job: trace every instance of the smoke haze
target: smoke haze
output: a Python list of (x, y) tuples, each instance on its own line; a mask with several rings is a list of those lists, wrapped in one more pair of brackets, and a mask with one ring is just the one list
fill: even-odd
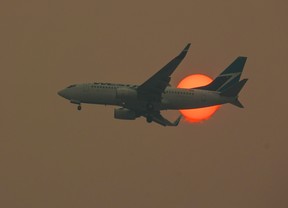
[[(52, 1), (26, 0), (2, 0), (0, 4), (0, 68), (1, 72), (0, 163), (0, 207), (10, 208), (81, 207), (123, 208), (196, 207), (205, 208), (216, 207), (223, 208), (238, 207), (253, 208), (288, 207), (287, 126), (287, 79), (288, 75), (287, 58), (288, 51), (287, 2), (282, 0), (268, 1), (184, 1), (139, 1), (126, 0), (118, 1), (62, 0)], [(215, 77), (238, 56), (247, 56), (248, 58), (242, 77), (250, 79), (239, 96), (246, 109), (240, 109), (228, 104), (220, 108), (211, 119), (199, 124), (182, 123), (176, 128), (165, 128), (155, 124), (147, 124), (143, 118), (133, 121), (122, 121), (113, 119), (113, 107), (83, 105), (83, 111), (77, 112), (76, 107), (57, 95), (57, 91), (73, 83), (92, 82), (109, 82), (139, 84), (143, 82), (178, 54), (188, 42), (192, 43), (189, 53), (173, 75), (171, 85), (176, 86), (182, 78), (190, 74), (201, 73)], [(179, 114), (173, 111), (164, 113), (172, 121)]]

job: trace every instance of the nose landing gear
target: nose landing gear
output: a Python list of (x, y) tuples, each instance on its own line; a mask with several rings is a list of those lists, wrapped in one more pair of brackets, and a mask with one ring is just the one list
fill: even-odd
[(79, 111), (83, 108), (81, 106), (81, 102), (79, 101), (74, 100), (70, 100), (71, 103), (73, 104), (77, 104), (78, 106), (77, 105), (77, 110), (79, 110)]

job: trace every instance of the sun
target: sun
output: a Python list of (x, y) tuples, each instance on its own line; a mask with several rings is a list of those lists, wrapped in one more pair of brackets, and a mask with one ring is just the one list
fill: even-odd
[[(184, 116), (187, 121), (192, 122), (198, 122), (209, 119), (215, 112), (219, 109), (220, 105), (216, 105), (218, 106), (214, 106), (202, 108), (184, 110), (180, 110), (181, 114)], [(177, 88), (186, 88), (186, 89), (198, 87), (207, 85), (212, 82), (211, 78), (205, 75), (201, 74), (194, 74), (186, 77), (178, 84)]]

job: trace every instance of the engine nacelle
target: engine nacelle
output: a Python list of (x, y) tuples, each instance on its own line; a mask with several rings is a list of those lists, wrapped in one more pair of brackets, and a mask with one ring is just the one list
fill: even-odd
[(118, 109), (114, 109), (114, 117), (115, 119), (130, 120), (134, 120), (138, 117), (134, 111), (124, 108), (120, 108)]
[(129, 101), (137, 100), (137, 93), (136, 89), (134, 89), (127, 87), (121, 87), (117, 89), (116, 95), (117, 99), (119, 99), (124, 102)]

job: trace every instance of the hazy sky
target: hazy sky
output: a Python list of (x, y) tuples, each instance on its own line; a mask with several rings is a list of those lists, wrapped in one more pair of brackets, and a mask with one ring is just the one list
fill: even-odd
[[(244, 208), (288, 208), (288, 158), (287, 109), (288, 53), (287, 0), (227, 1), (180, 0), (176, 1), (134, 0), (109, 1), (87, 0), (80, 1), (72, 0), (42, 1), (38, 0), (0, 0), (0, 68), (1, 72), (0, 161), (0, 208), (64, 208), (92, 207), (107, 208), (179, 208)], [(140, 84), (178, 54), (188, 42), (192, 43), (189, 53), (174, 74), (171, 84), (176, 85), (185, 76), (195, 73), (202, 73), (215, 77), (239, 55), (248, 57), (243, 76), (250, 79), (241, 93), (240, 99), (246, 109), (240, 109), (228, 104), (224, 106), (209, 120), (200, 124), (181, 123), (177, 128), (165, 128), (155, 124), (147, 124), (143, 118), (133, 121), (120, 121), (113, 118), (113, 107), (83, 105), (83, 110), (79, 113), (75, 106), (57, 95), (57, 91), (71, 84), (96, 81)], [(164, 113), (171, 121), (177, 117), (177, 111)]]

